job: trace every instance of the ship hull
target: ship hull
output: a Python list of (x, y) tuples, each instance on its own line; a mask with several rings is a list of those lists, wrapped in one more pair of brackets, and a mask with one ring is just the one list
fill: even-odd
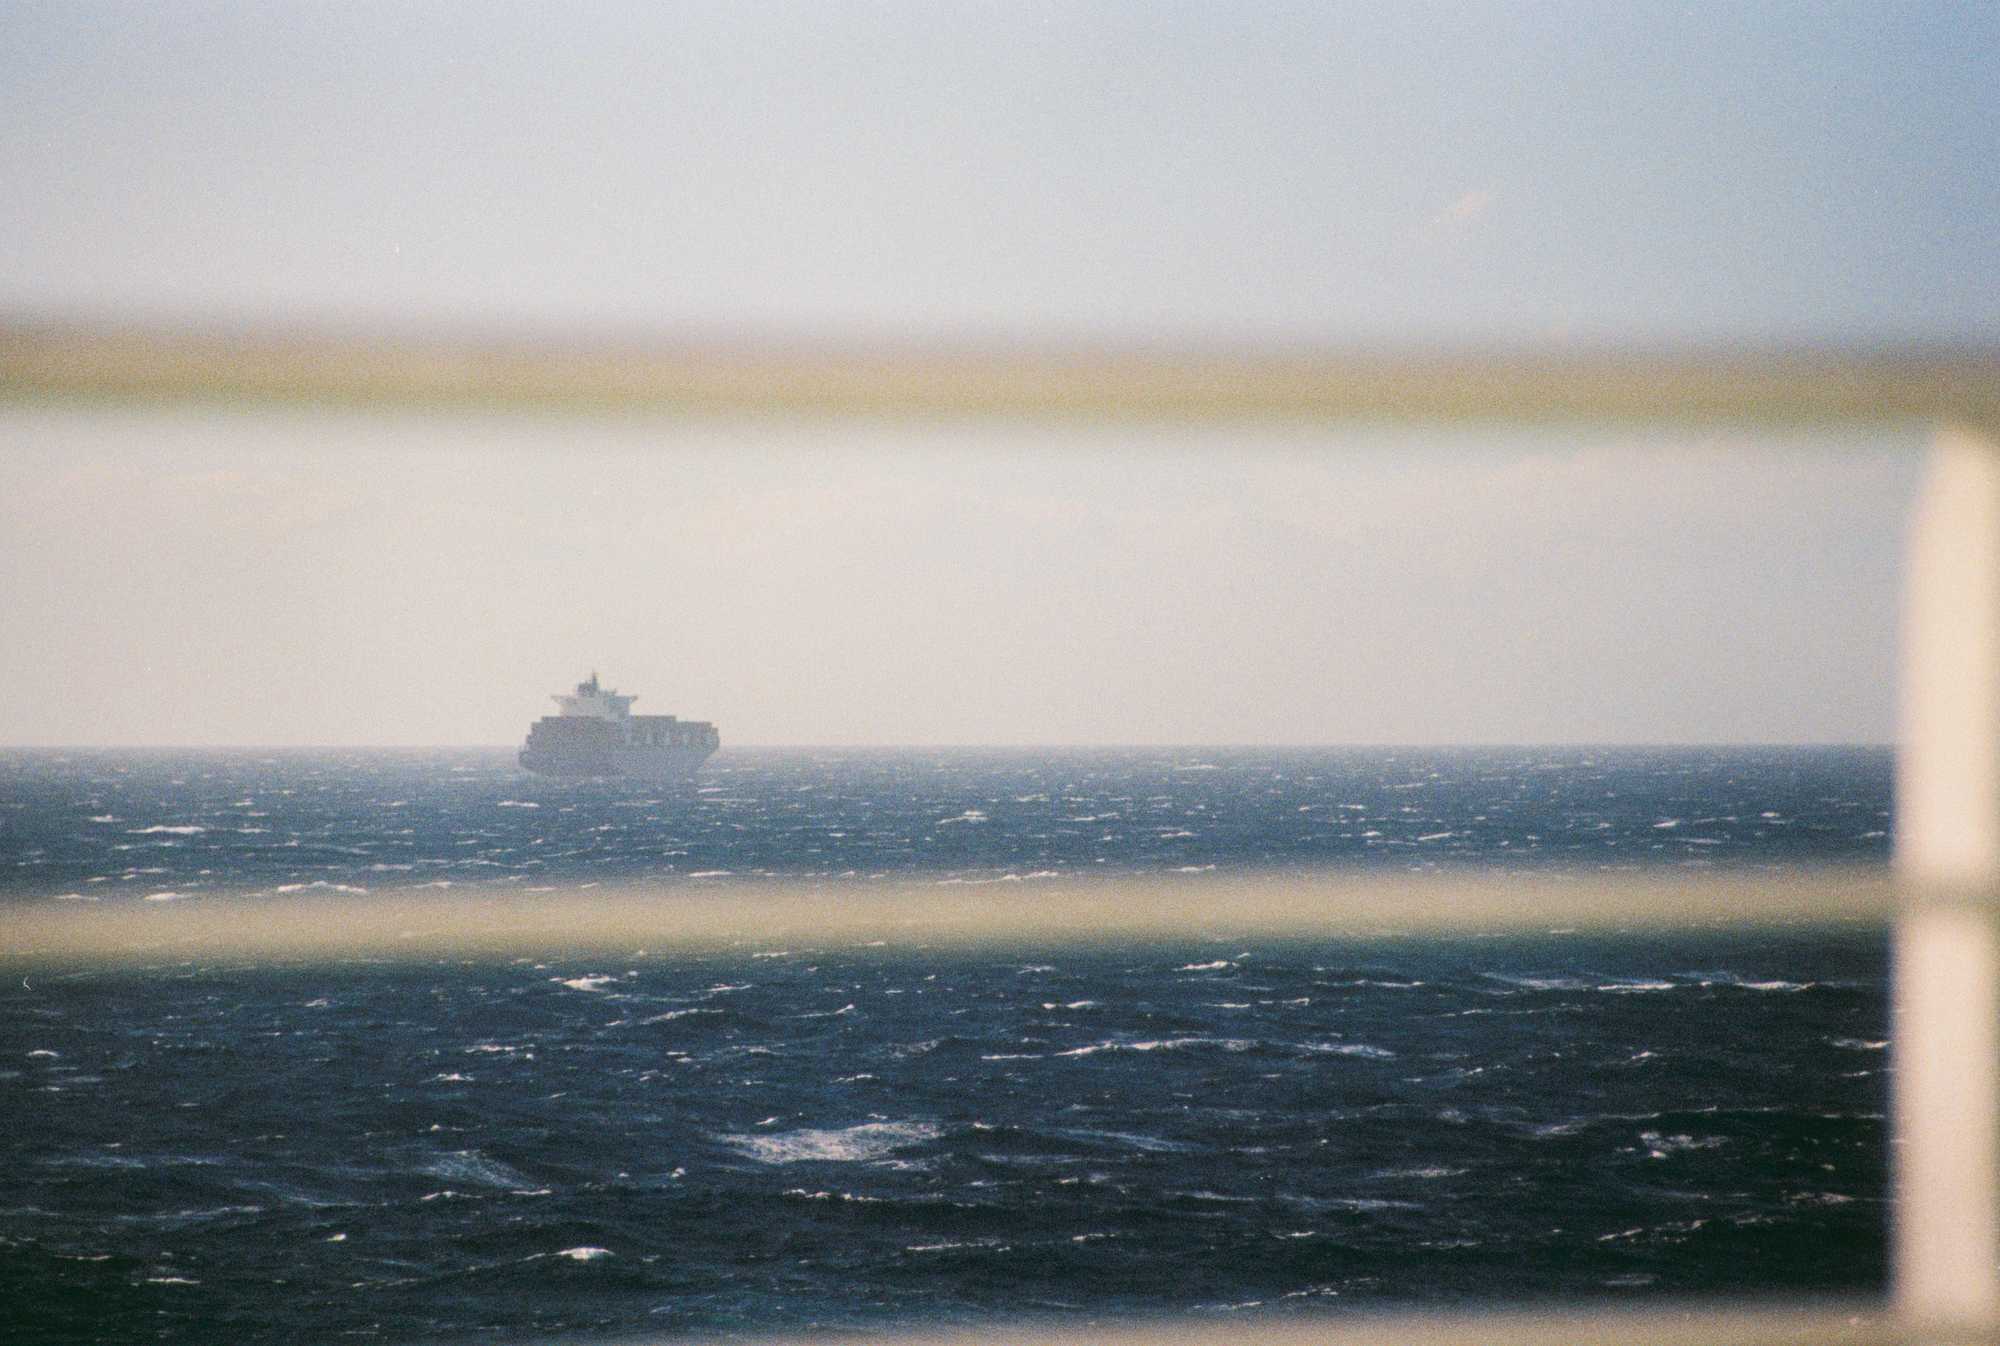
[(591, 778), (620, 777), (674, 781), (691, 779), (715, 750), (705, 746), (649, 746), (605, 745), (567, 748), (523, 748), (518, 757), (520, 766), (539, 775), (563, 778)]

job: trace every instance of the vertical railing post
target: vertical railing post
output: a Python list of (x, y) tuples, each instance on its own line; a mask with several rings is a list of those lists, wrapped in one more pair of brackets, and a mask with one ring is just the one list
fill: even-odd
[(2000, 438), (1983, 429), (1947, 425), (1937, 431), (1910, 535), (1901, 649), (1901, 719), (1898, 763), (1896, 861), (1901, 899), (1894, 964), (1894, 1290), (1899, 1311), (1913, 1328), (1953, 1337), (1990, 1331), (2000, 1314), (2000, 1024)]

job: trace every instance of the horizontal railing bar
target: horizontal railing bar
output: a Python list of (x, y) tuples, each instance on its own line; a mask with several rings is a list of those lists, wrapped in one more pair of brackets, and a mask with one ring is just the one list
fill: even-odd
[(538, 956), (557, 950), (714, 951), (800, 942), (822, 947), (1077, 947), (1139, 941), (1272, 938), (1359, 939), (1413, 935), (1729, 928), (1833, 922), (1886, 922), (1893, 908), (1892, 880), (1885, 869), (1857, 868), (1697, 876), (1397, 873), (1110, 879), (996, 887), (912, 882), (865, 888), (802, 879), (480, 896), (437, 893), (297, 897), (203, 896), (167, 901), (18, 901), (0, 909), (0, 966), (203, 959), (480, 956)]
[[(1664, 1308), (1586, 1307), (1544, 1312), (1494, 1309), (1276, 1318), (1226, 1314), (1106, 1326), (1100, 1321), (1081, 1326), (1016, 1321), (937, 1332), (871, 1332), (866, 1339), (894, 1346), (966, 1346), (1004, 1342), (1009, 1346), (1578, 1346), (1862, 1346), (1908, 1342), (1934, 1346), (1970, 1346), (1978, 1337), (1915, 1331), (1891, 1320), (1877, 1304), (1826, 1302), (1789, 1306), (1765, 1304), (1733, 1311), (1710, 1302)], [(771, 1339), (766, 1346), (801, 1346), (856, 1339), (847, 1335)], [(623, 1346), (657, 1345), (667, 1338), (629, 1339)]]
[(182, 327), (42, 322), (0, 319), (0, 399), (52, 397), (164, 400), (257, 400), (326, 405), (860, 415), (1044, 415), (1175, 419), (1350, 418), (1419, 421), (1565, 420), (1827, 425), (1945, 419), (2000, 426), (2000, 348), (1877, 348), (1865, 351), (1713, 348), (1666, 351), (1561, 348), (1465, 351), (1210, 350), (1096, 346), (1061, 349), (932, 343), (877, 344), (571, 339), (242, 327)]

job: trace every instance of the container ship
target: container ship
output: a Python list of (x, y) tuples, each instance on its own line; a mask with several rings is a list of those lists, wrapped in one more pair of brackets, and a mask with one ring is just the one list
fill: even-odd
[(561, 713), (541, 718), (532, 725), (518, 758), (521, 766), (538, 774), (566, 777), (637, 777), (681, 780), (690, 778), (720, 745), (718, 730), (711, 722), (683, 720), (671, 715), (632, 715), (629, 708), (636, 698), (601, 686), (594, 670), (588, 680), (577, 684), (573, 693), (553, 694)]

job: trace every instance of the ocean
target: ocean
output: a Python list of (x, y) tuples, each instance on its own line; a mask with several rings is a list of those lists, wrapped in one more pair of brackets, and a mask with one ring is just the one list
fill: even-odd
[[(564, 1341), (984, 1324), (1022, 1315), (1092, 1323), (1167, 1313), (1267, 1316), (1567, 1299), (1880, 1291), (1886, 1268), (1887, 943), (1874, 925), (1616, 933), (1564, 929), (1224, 942), (1212, 937), (975, 949), (783, 943), (721, 951), (247, 961), (182, 949), (118, 966), (54, 964), (9, 951), (0, 993), (0, 1338), (12, 1342)], [(341, 905), (347, 897), (500, 892), (561, 905), (636, 887), (669, 903), (742, 879), (810, 881), (826, 893), (981, 889), (995, 903), (1110, 877), (1167, 876), (1197, 886), (1257, 873), (1604, 875), (1886, 864), (1893, 764), (1887, 749), (726, 750), (687, 788), (530, 778), (502, 750), (0, 752), (0, 904), (90, 912), (152, 902), (163, 916), (217, 902)]]

